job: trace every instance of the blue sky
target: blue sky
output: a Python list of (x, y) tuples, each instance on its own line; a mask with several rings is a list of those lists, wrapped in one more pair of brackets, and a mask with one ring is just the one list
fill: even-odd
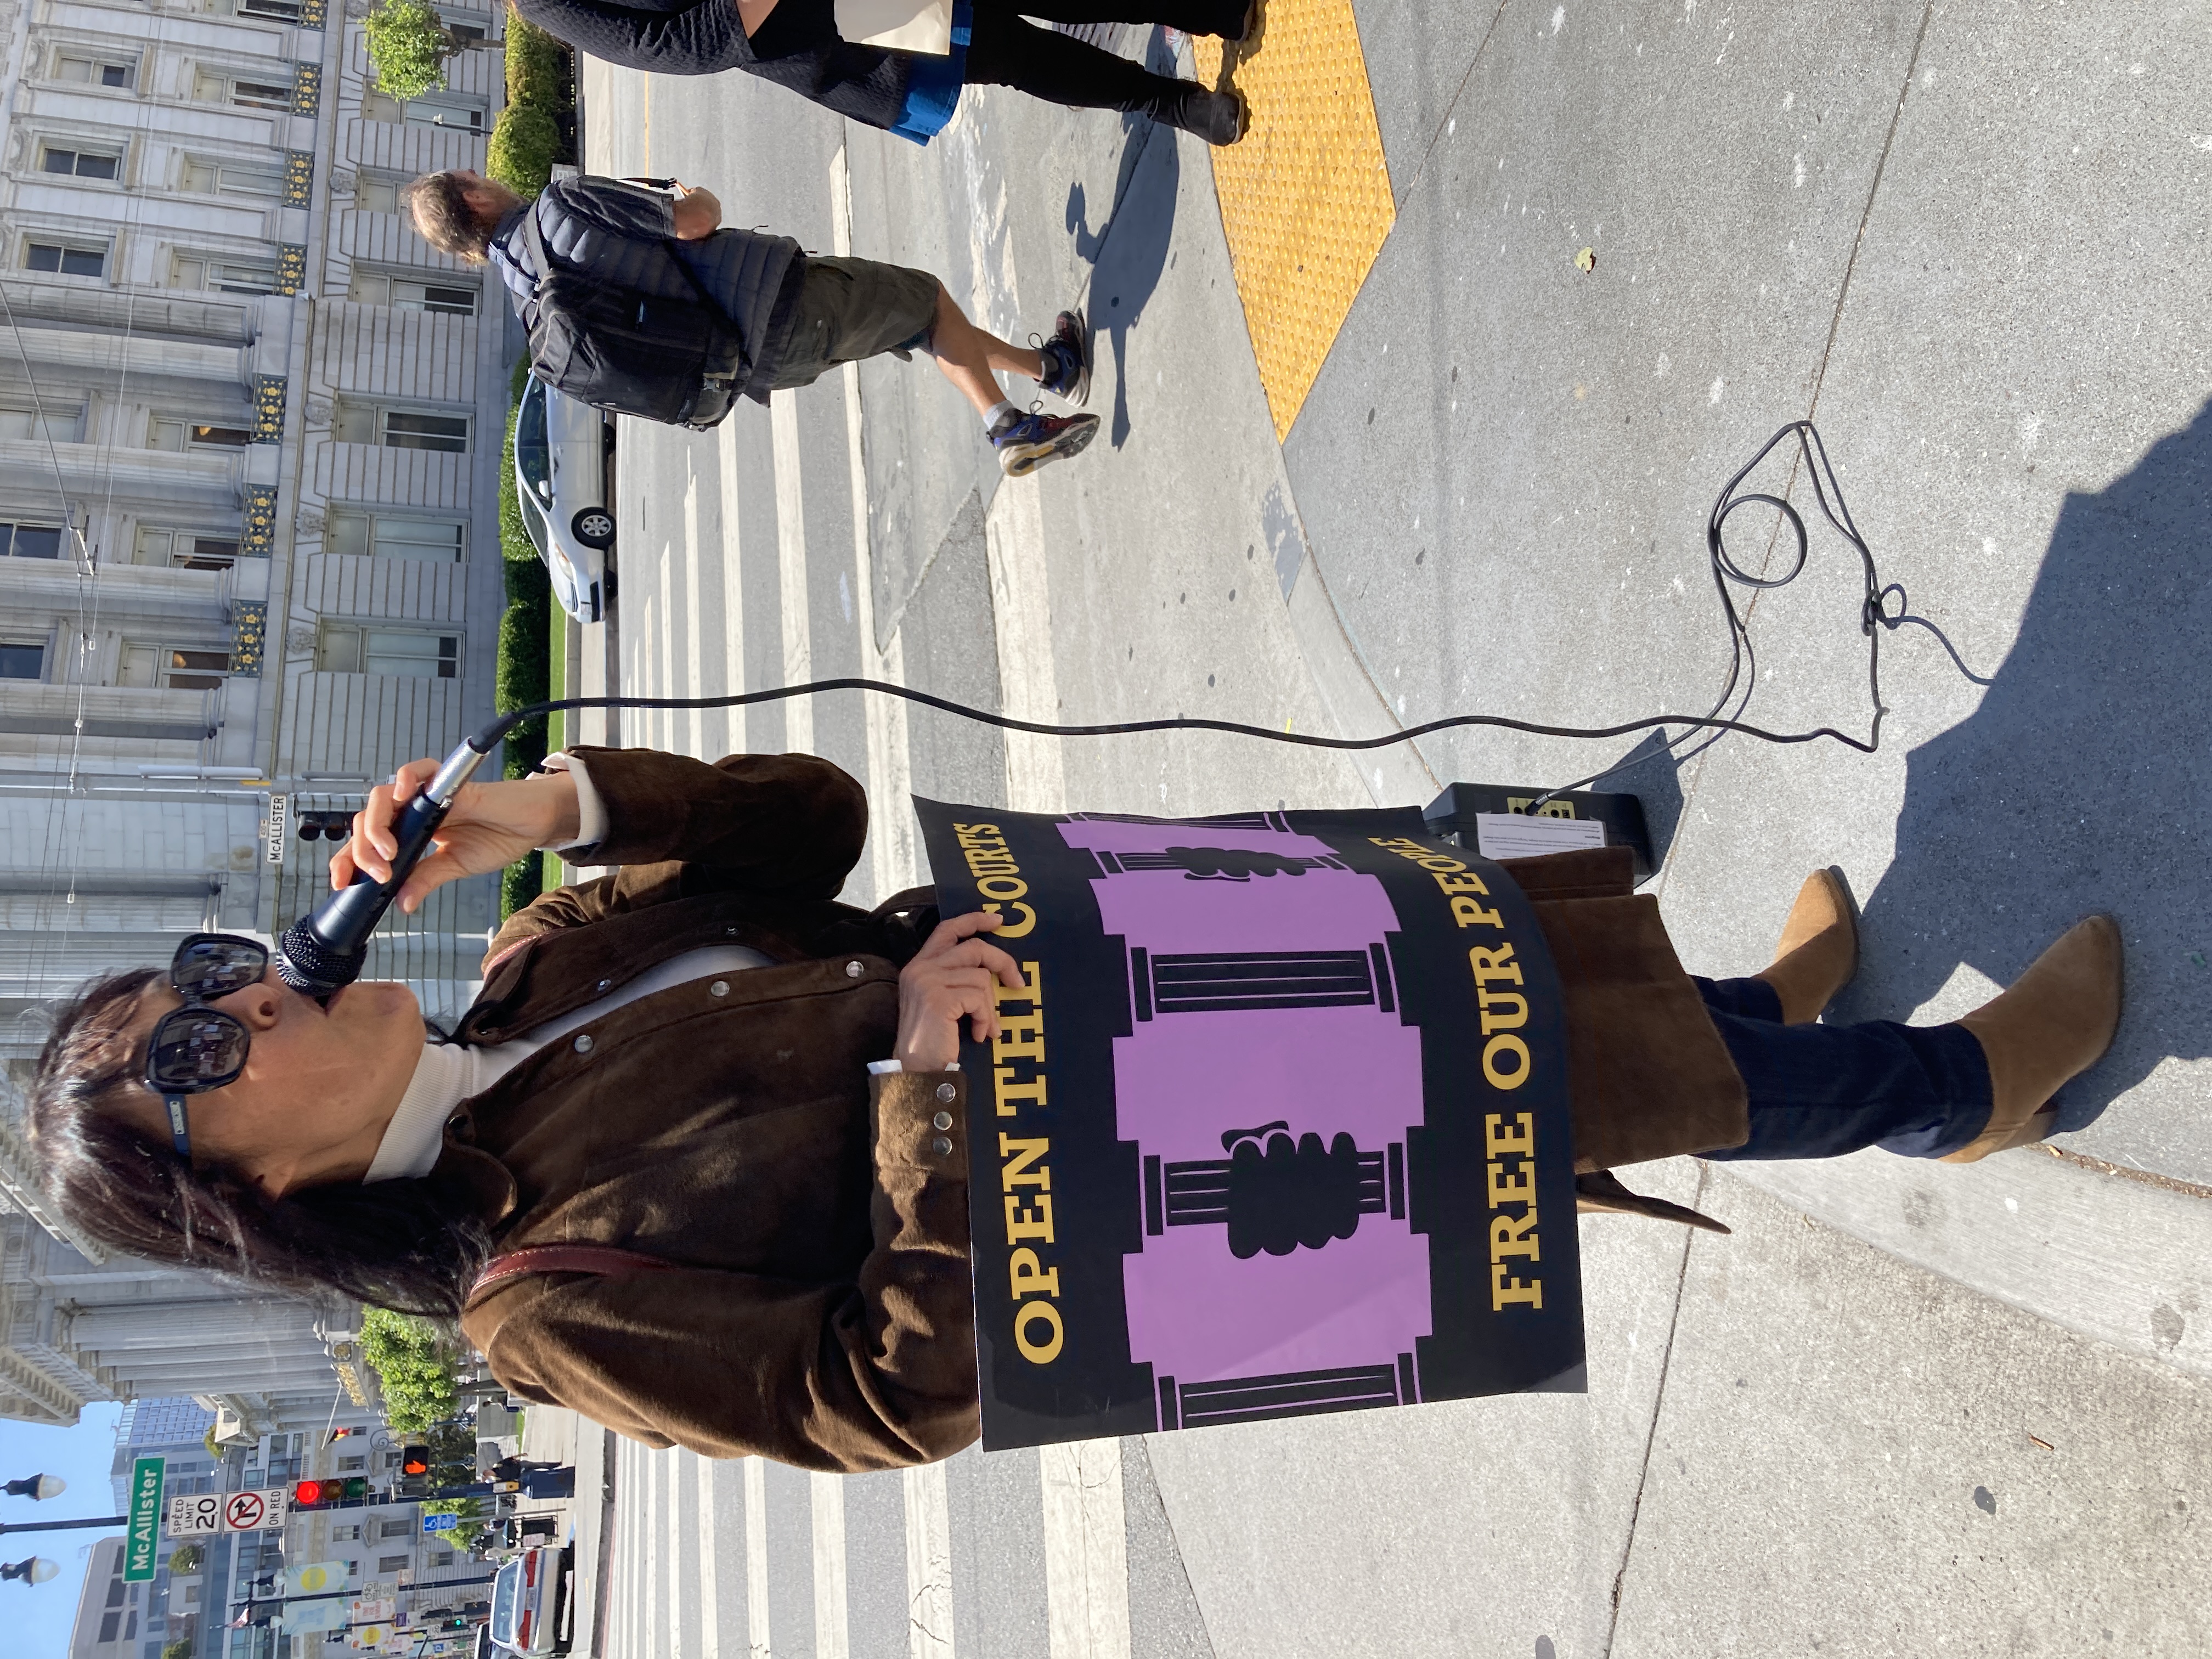
[[(119, 1405), (88, 1407), (76, 1428), (58, 1429), (0, 1419), (0, 1480), (44, 1473), (67, 1480), (69, 1491), (44, 1504), (0, 1495), (0, 1521), (12, 1524), (117, 1513), (109, 1476)], [(54, 1560), (62, 1567), (61, 1576), (45, 1585), (0, 1584), (0, 1618), (9, 1633), (8, 1652), (22, 1659), (64, 1659), (91, 1543), (104, 1536), (120, 1535), (119, 1527), (112, 1533), (97, 1529), (44, 1534), (11, 1534), (0, 1540), (0, 1559), (15, 1561), (35, 1553)]]

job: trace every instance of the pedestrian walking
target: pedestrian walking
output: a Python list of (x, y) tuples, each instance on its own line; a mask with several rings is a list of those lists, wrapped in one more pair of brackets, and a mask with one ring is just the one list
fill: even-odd
[[(957, 1069), (962, 1020), (981, 1042), (999, 1034), (996, 992), (1026, 983), (983, 913), (940, 920), (926, 889), (863, 913), (834, 900), (864, 848), (868, 808), (860, 787), (830, 763), (799, 754), (700, 761), (644, 750), (574, 749), (529, 780), (465, 785), (398, 900), (410, 911), (444, 881), (501, 868), (538, 847), (616, 873), (543, 895), (507, 921), (489, 947), (483, 991), (450, 1040), (426, 1031), (405, 985), (359, 981), (320, 1004), (283, 986), (255, 940), (211, 934), (188, 940), (171, 968), (103, 977), (63, 1010), (31, 1081), (31, 1123), (50, 1200), (78, 1229), (121, 1254), (452, 1317), (515, 1395), (574, 1408), (646, 1444), (851, 1472), (947, 1457), (979, 1432), (966, 1139), (994, 1133), (990, 1085)], [(1696, 1212), (1629, 1192), (1612, 1168), (1680, 1154), (1761, 1158), (1834, 1156), (1867, 1146), (1966, 1162), (2041, 1133), (2053, 1092), (2104, 1053), (2120, 1012), (2119, 934), (2108, 917), (2080, 923), (1993, 1001), (1947, 1026), (1817, 1023), (1856, 965), (1856, 927), (1842, 888), (1824, 872), (1808, 879), (1769, 966), (1750, 979), (1693, 981), (1677, 961), (1654, 898), (1632, 894), (1632, 853), (1608, 847), (1502, 864), (1531, 903), (1557, 968), (1567, 1030), (1574, 1147), (1583, 1205), (1714, 1226)], [(331, 874), (389, 879), (394, 814), (440, 768), (423, 759), (372, 792)]]
[[(876, 261), (806, 254), (791, 237), (720, 228), (721, 205), (711, 191), (672, 182), (672, 191), (594, 176), (556, 180), (532, 203), (499, 182), (467, 170), (427, 173), (409, 185), (406, 201), (417, 230), (440, 251), (497, 269), (517, 313), (532, 330), (536, 372), (558, 388), (576, 390), (540, 349), (550, 280), (559, 275), (584, 277), (588, 297), (638, 296), (613, 308), (649, 337), (656, 312), (697, 334), (708, 396), (720, 399), (707, 415), (685, 414), (686, 424), (708, 425), (739, 394), (765, 404), (770, 392), (805, 386), (836, 365), (884, 354), (926, 353), (978, 411), (1005, 473), (1016, 477), (1083, 450), (1097, 430), (1098, 416), (1019, 409), (1004, 395), (998, 373), (1026, 377), (1043, 391), (1079, 406), (1087, 400), (1091, 368), (1089, 331), (1079, 309), (1059, 313), (1050, 337), (1021, 348), (973, 325), (933, 274)], [(637, 351), (580, 352), (598, 372), (627, 377), (655, 343), (647, 338)], [(711, 327), (698, 322), (702, 300), (712, 310)]]
[(1259, 0), (954, 0), (949, 52), (940, 55), (888, 49), (844, 39), (835, 0), (516, 0), (520, 15), (581, 52), (617, 65), (653, 74), (697, 75), (736, 69), (781, 85), (838, 113), (924, 143), (950, 120), (965, 84), (999, 84), (1069, 106), (1142, 112), (1218, 146), (1236, 143), (1246, 127), (1242, 95), (1152, 73), (1138, 64), (1026, 19), (1073, 24), (1158, 23), (1188, 33), (1244, 41), (1256, 26)]

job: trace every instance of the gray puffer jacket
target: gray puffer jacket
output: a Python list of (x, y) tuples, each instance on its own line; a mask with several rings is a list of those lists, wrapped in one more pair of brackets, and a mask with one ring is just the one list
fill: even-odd
[[(743, 392), (763, 403), (789, 340), (805, 262), (799, 243), (787, 237), (726, 228), (693, 242), (675, 240), (672, 196), (611, 179), (587, 176), (553, 181), (536, 199), (503, 219), (490, 241), (489, 258), (507, 287), (515, 312), (525, 319), (539, 277), (523, 226), (526, 213), (534, 212), (544, 244), (556, 261), (607, 283), (665, 298), (697, 300), (701, 289), (721, 304), (737, 327), (753, 371)], [(684, 265), (697, 278), (697, 288), (685, 275)]]

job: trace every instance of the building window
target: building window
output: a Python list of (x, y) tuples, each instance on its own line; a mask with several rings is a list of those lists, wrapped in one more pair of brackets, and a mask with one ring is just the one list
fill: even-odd
[(142, 526), (137, 532), (133, 562), (140, 565), (211, 571), (230, 568), (239, 556), (239, 543), (234, 535), (210, 534), (195, 531)]
[(459, 637), (423, 630), (325, 623), (321, 631), (318, 661), (322, 672), (422, 678), (458, 678)]
[(483, 102), (449, 92), (435, 92), (403, 102), (380, 91), (372, 90), (364, 94), (361, 111), (365, 119), (445, 128), (480, 134), (485, 131), (486, 109)]
[(404, 1554), (382, 1556), (379, 1559), (378, 1571), (380, 1576), (396, 1574), (407, 1569), (410, 1559)]
[(200, 68), (195, 74), (193, 96), (196, 101), (290, 112), (293, 102), (293, 88), (289, 79), (281, 82), (260, 80), (252, 73), (237, 73), (216, 68)]
[(464, 316), (475, 316), (479, 290), (476, 285), (451, 279), (420, 281), (395, 275), (357, 270), (352, 278), (348, 297), (356, 302), (386, 305), (397, 308)]
[(398, 176), (362, 172), (356, 177), (356, 205), (361, 210), (384, 213), (397, 213), (399, 208), (399, 192), (405, 181)]
[(432, 1570), (449, 1569), (455, 1565), (455, 1553), (451, 1550), (440, 1550), (430, 1553), (426, 1565)]
[(53, 79), (68, 83), (127, 89), (136, 85), (137, 59), (65, 49), (57, 52), (52, 74)]
[(58, 238), (33, 237), (27, 240), (22, 265), (29, 270), (97, 278), (104, 275), (106, 244), (64, 240)]
[(430, 410), (340, 402), (333, 422), (333, 434), (339, 441), (376, 444), (381, 447), (459, 453), (469, 451), (470, 417)]
[(184, 417), (156, 416), (150, 418), (149, 447), (176, 453), (190, 450), (222, 450), (244, 447), (254, 441), (252, 428), (224, 422), (201, 422)]
[(367, 1459), (365, 1455), (355, 1455), (340, 1458), (337, 1462), (338, 1472), (342, 1473), (366, 1471)]
[[(123, 644), (117, 681), (119, 686), (147, 689), (161, 688), (183, 690), (205, 690), (217, 689), (231, 669), (229, 652), (126, 641)], [(258, 1485), (258, 1471), (249, 1472), (248, 1481)]]
[(295, 0), (235, 0), (234, 15), (259, 17), (288, 21), (296, 21), (301, 15), (301, 6)]
[(0, 439), (21, 441), (46, 440), (58, 443), (72, 443), (77, 441), (82, 409), (39, 410), (29, 408), (0, 407)]
[(104, 1644), (113, 1642), (117, 1638), (123, 1615), (118, 1612), (109, 1612), (103, 1615), (99, 1628), (98, 1641)]
[(356, 509), (337, 509), (331, 514), (326, 549), (333, 553), (410, 559), (440, 562), (459, 562), (464, 555), (466, 526), (459, 520)]
[(60, 527), (0, 522), (0, 556), (56, 559), (60, 556), (63, 532)]
[(50, 141), (40, 144), (38, 166), (42, 173), (87, 179), (112, 181), (118, 177), (121, 156), (120, 150), (100, 148), (86, 149), (72, 143), (66, 144)]
[(416, 1528), (410, 1520), (385, 1518), (377, 1522), (379, 1538), (385, 1540), (412, 1538)]
[(276, 291), (277, 270), (274, 259), (204, 254), (179, 251), (172, 256), (171, 286), (182, 289), (205, 289), (241, 295), (266, 295)]
[[(358, 1524), (332, 1528), (330, 1535), (331, 1542), (358, 1541), (360, 1538), (360, 1528)], [(341, 1468), (345, 1467), (342, 1462)]]
[(258, 199), (277, 199), (283, 196), (287, 182), (283, 168), (265, 164), (200, 158), (188, 158), (184, 164), (179, 186), (184, 191)]

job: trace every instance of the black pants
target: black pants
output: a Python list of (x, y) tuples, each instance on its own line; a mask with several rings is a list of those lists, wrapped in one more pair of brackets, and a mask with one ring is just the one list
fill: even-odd
[(1984, 1054), (1973, 1034), (1956, 1024), (1917, 1028), (1885, 1020), (1850, 1025), (1783, 1024), (1780, 1000), (1771, 987), (1757, 979), (1693, 981), (1747, 1087), (1751, 1137), (1743, 1146), (1701, 1154), (1714, 1160), (1826, 1158), (1876, 1146), (1902, 1156), (1935, 1158), (1964, 1147), (1984, 1132), (1992, 1109), (1992, 1083)]
[(1026, 16), (1073, 24), (1109, 22), (1160, 23), (1192, 33), (1218, 33), (1241, 27), (1246, 0), (973, 0), (972, 37), (966, 58), (965, 82), (1003, 85), (1066, 106), (1164, 113), (1167, 102), (1182, 95), (1187, 83), (1152, 73), (1139, 64), (1055, 31), (1030, 23)]

